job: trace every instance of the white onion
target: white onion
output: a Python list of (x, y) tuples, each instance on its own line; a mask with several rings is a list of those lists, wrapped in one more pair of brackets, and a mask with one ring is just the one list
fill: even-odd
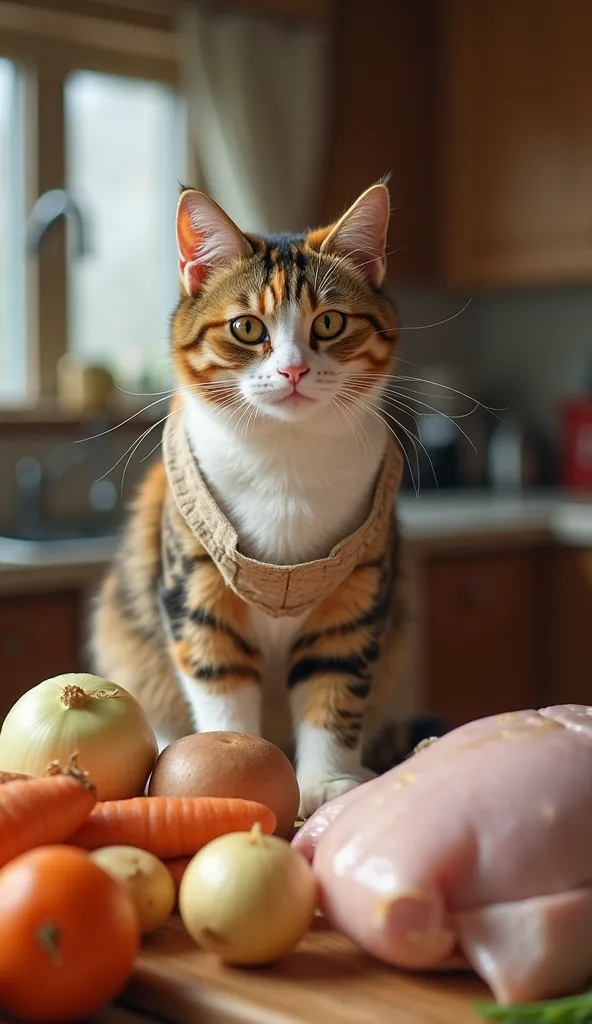
[(142, 794), (158, 753), (155, 735), (139, 702), (122, 687), (93, 675), (71, 673), (47, 679), (23, 694), (7, 715), (0, 732), (0, 770), (43, 776), (49, 762), (55, 759), (64, 764), (76, 752), (80, 767), (87, 772), (100, 800), (123, 799)]
[(317, 901), (317, 884), (311, 868), (302, 855), (281, 838), (262, 834), (259, 826), (255, 825), (250, 833), (230, 833), (211, 842), (194, 857), (185, 870), (179, 891), (179, 909), (186, 928), (197, 943), (230, 964), (245, 965), (266, 964), (284, 956), (296, 946), (311, 924)]

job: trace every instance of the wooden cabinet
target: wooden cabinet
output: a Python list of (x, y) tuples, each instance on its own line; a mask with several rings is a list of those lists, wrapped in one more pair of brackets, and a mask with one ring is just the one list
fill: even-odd
[(43, 679), (63, 672), (80, 670), (81, 666), (80, 641), (80, 613), (81, 597), (79, 591), (66, 591), (0, 597), (0, 724), (8, 711), (22, 693)]
[(453, 285), (467, 286), (592, 280), (592, 63), (589, 52), (592, 35), (592, 4), (587, 0), (570, 0), (568, 5), (549, 0), (448, 0), (440, 5), (441, 85), (440, 149), (442, 161), (440, 242), (441, 276)]
[(332, 93), (326, 166), (320, 201), (319, 220), (326, 223), (340, 215), (365, 189), (389, 173), (393, 209), (389, 239), (389, 276), (397, 280), (421, 280), (431, 275), (434, 230), (433, 131), (434, 25), (431, 0), (345, 0), (333, 3), (333, 55), (331, 71)]
[(424, 628), (422, 637), (424, 672), (424, 710), (442, 717), (449, 727), (489, 714), (538, 705), (544, 698), (544, 606), (541, 586), (544, 576), (544, 553), (537, 550), (445, 554), (428, 558), (424, 566), (422, 591)]
[(592, 704), (592, 550), (582, 549), (559, 549), (552, 553), (550, 560), (549, 587), (549, 605), (551, 629), (550, 683), (547, 698), (548, 703), (573, 703)]

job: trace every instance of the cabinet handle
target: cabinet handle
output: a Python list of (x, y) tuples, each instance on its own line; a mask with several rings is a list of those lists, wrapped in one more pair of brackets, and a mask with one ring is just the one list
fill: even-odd
[(486, 580), (475, 578), (465, 582), (460, 589), (460, 593), (461, 603), (471, 606), (483, 605), (487, 603), (492, 599), (494, 591), (492, 585)]
[(27, 646), (25, 634), (19, 633), (5, 634), (0, 640), (0, 648), (3, 654), (9, 657), (21, 657), (26, 651)]

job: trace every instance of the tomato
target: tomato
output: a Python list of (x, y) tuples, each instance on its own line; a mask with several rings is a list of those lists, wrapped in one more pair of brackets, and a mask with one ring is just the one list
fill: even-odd
[(0, 1009), (26, 1021), (47, 1024), (68, 1024), (92, 1014), (121, 991), (131, 970), (140, 942), (139, 920), (132, 901), (125, 889), (100, 868), (82, 851), (66, 846), (47, 846), (22, 854), (0, 871)]

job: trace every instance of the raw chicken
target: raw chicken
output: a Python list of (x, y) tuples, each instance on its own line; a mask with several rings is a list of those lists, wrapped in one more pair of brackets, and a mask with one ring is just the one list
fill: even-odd
[(319, 809), (293, 841), (312, 862), (322, 889), (323, 910), (331, 923), (377, 957), (406, 969), (441, 969), (457, 962), (459, 951), (489, 985), (499, 1003), (527, 1001), (567, 994), (592, 978), (592, 707), (569, 705), (499, 715), (469, 723), (437, 740), (391, 771)]

